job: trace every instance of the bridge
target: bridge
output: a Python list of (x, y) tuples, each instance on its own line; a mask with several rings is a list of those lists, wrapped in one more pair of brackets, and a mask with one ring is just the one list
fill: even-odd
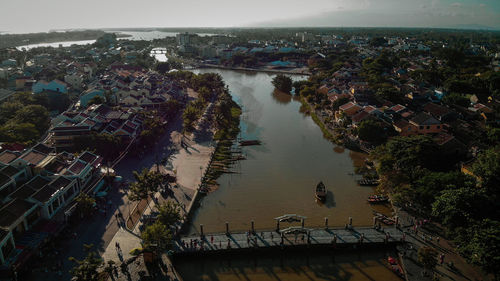
[[(230, 251), (279, 248), (277, 249), (308, 247), (353, 248), (365, 246), (380, 246), (404, 242), (406, 238), (403, 232), (394, 227), (384, 229), (378, 226), (375, 219), (373, 227), (353, 227), (351, 218), (349, 218), (349, 223), (342, 228), (332, 228), (328, 227), (328, 221), (325, 217), (325, 226), (321, 228), (306, 228), (304, 225), (305, 217), (293, 214), (275, 218), (277, 225), (276, 229), (272, 230), (256, 231), (254, 228), (254, 222), (252, 221), (250, 230), (246, 232), (230, 232), (228, 223), (226, 221), (226, 232), (206, 234), (203, 231), (203, 225), (200, 225), (200, 234), (191, 236), (186, 236), (176, 239), (173, 250), (176, 254), (203, 253), (210, 253)], [(298, 222), (302, 222), (300, 226), (291, 226), (281, 229), (279, 224)]]
[(155, 48), (153, 49), (152, 49), (150, 53), (153, 54), (167, 54), (167, 49), (165, 48)]

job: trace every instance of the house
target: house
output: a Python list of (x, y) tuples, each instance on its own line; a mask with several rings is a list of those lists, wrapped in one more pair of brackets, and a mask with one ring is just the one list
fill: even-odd
[(105, 101), (106, 100), (104, 90), (100, 89), (89, 89), (83, 93), (80, 97), (80, 106), (83, 107), (87, 107), (89, 102), (95, 97), (98, 96), (102, 97)]
[(73, 74), (68, 74), (64, 76), (64, 80), (67, 84), (71, 85), (72, 88), (77, 89), (81, 89), (84, 79), (83, 75), (82, 75), (75, 73)]
[(410, 121), (410, 123), (416, 127), (417, 133), (418, 134), (436, 134), (442, 131), (442, 125), (440, 121), (428, 114), (423, 112), (422, 112), (413, 117)]
[(32, 87), (32, 91), (37, 94), (38, 93), (40, 93), (44, 91), (50, 91), (63, 93), (67, 93), (68, 91), (68, 87), (66, 83), (56, 79), (49, 82), (42, 80), (35, 83)]
[(363, 109), (361, 106), (356, 103), (353, 102), (349, 102), (339, 107), (339, 111), (346, 115), (350, 117), (354, 115)]
[(458, 113), (444, 106), (430, 102), (426, 104), (425, 104), (423, 108), (423, 112), (425, 112), (431, 115), (435, 118), (443, 122), (455, 120), (458, 118)]
[(413, 124), (404, 119), (400, 119), (398, 120), (393, 122), (393, 126), (396, 132), (397, 131), (398, 132), (400, 136), (409, 136), (417, 134), (417, 127)]

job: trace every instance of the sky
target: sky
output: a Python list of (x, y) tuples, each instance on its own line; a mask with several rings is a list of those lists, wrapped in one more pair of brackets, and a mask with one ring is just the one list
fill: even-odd
[(0, 0), (0, 31), (17, 32), (39, 32), (54, 29), (137, 27), (252, 27), (275, 26), (279, 27), (306, 26), (329, 26), (338, 27), (361, 26), (404, 27), (487, 27), (500, 29), (500, 0), (140, 0)]

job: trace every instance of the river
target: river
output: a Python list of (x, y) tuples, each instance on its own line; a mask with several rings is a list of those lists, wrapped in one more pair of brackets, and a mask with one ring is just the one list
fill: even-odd
[[(295, 214), (306, 216), (305, 226), (320, 226), (324, 224), (324, 218), (328, 217), (330, 226), (343, 226), (352, 216), (354, 225), (362, 226), (371, 225), (373, 219), (372, 208), (365, 199), (374, 192), (373, 188), (357, 185), (355, 181), (354, 166), (363, 163), (364, 154), (337, 147), (322, 137), (321, 131), (311, 118), (299, 112), (300, 102), (292, 99), (289, 95), (273, 92), (271, 81), (273, 74), (261, 73), (239, 72), (228, 70), (200, 70), (204, 72), (216, 72), (221, 74), (228, 86), (234, 99), (243, 106), (241, 125), (243, 139), (259, 139), (263, 145), (243, 147), (243, 153), (247, 159), (238, 162), (232, 169), (235, 173), (222, 175), (218, 181), (221, 187), (201, 200), (201, 205), (194, 214), (191, 233), (196, 233), (200, 224), (204, 225), (206, 232), (219, 232), (224, 230), (226, 220), (232, 230), (248, 230), (252, 219), (258, 229), (272, 229), (275, 225), (274, 218), (286, 214)], [(327, 187), (328, 193), (325, 204), (315, 203), (314, 193), (315, 185), (322, 180)], [(389, 212), (382, 207), (376, 207), (378, 211)], [(305, 78), (297, 75), (292, 77), (297, 80)]]
[[(275, 93), (271, 81), (275, 74), (256, 72), (241, 72), (217, 69), (203, 69), (196, 72), (215, 72), (221, 74), (233, 97), (243, 108), (241, 123), (242, 139), (260, 139), (263, 145), (243, 147), (243, 154), (248, 158), (237, 163), (232, 169), (236, 173), (222, 175), (218, 181), (220, 188), (201, 199), (201, 205), (194, 213), (190, 234), (198, 233), (200, 224), (204, 225), (205, 233), (224, 231), (226, 220), (232, 231), (247, 231), (254, 219), (256, 229), (271, 229), (276, 226), (274, 218), (286, 214), (295, 214), (306, 216), (305, 227), (323, 226), (324, 218), (328, 217), (330, 226), (343, 226), (351, 216), (355, 226), (372, 225), (372, 207), (365, 200), (374, 192), (373, 188), (358, 186), (355, 181), (354, 166), (363, 164), (365, 155), (333, 145), (324, 138), (319, 128), (310, 117), (299, 112), (300, 102), (292, 99), (290, 95)], [(176, 267), (185, 280), (370, 280), (399, 280), (396, 276), (382, 264), (387, 254), (383, 251), (371, 251), (336, 254), (333, 262), (332, 253), (287, 254), (284, 258), (279, 253), (256, 257), (244, 256), (227, 256), (176, 261)], [(314, 196), (315, 186), (321, 179), (329, 190), (325, 205), (316, 203)], [(388, 213), (390, 209), (379, 206), (376, 211)], [(297, 75), (292, 78), (296, 80), (306, 78)]]

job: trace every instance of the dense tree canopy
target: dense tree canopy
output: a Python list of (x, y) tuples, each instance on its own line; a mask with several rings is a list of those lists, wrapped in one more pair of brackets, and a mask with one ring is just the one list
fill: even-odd
[(291, 78), (287, 76), (282, 74), (278, 74), (273, 78), (272, 83), (276, 89), (277, 89), (285, 93), (290, 93), (292, 89), (292, 80)]

